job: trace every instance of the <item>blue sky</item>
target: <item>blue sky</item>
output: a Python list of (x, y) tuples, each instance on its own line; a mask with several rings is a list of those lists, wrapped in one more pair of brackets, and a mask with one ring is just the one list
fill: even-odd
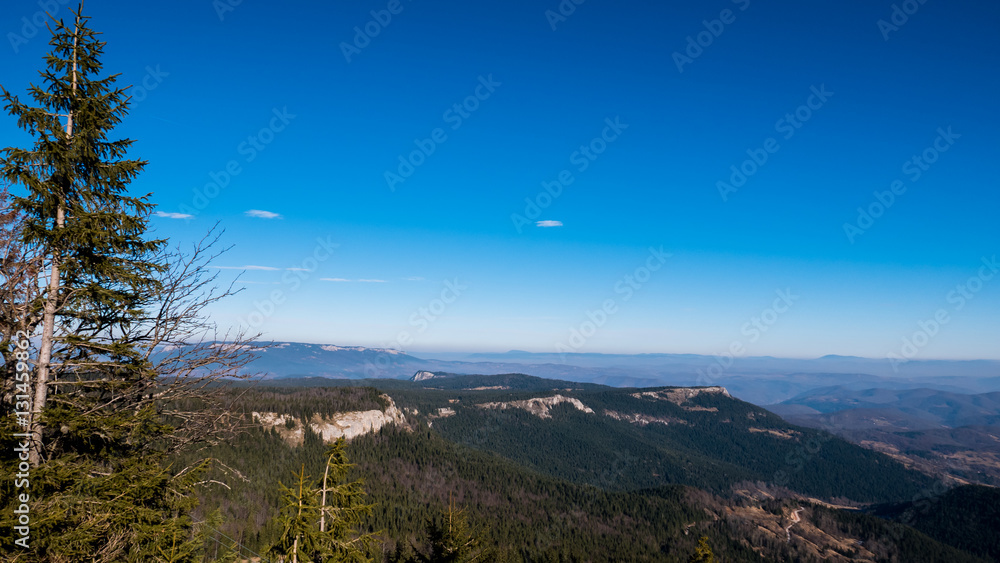
[[(250, 323), (268, 339), (394, 347), (418, 353), (442, 350), (632, 352), (722, 353), (738, 343), (744, 354), (807, 357), (834, 354), (928, 358), (1000, 358), (1000, 278), (987, 265), (999, 252), (997, 156), (1000, 5), (992, 2), (895, 2), (869, 2), (732, 2), (482, 1), (248, 2), (200, 0), (137, 4), (91, 0), (86, 9), (108, 42), (104, 67), (137, 87), (133, 111), (117, 133), (136, 139), (135, 154), (151, 162), (133, 190), (152, 193), (160, 213), (191, 218), (153, 217), (155, 234), (188, 244), (218, 221), (233, 249), (215, 263), (223, 280), (241, 275), (245, 291), (211, 311), (221, 327)], [(46, 2), (9, 0), (0, 19), (0, 84), (19, 94), (36, 78), (48, 40), (26, 25)], [(7, 115), (0, 116), (0, 146), (28, 144)], [(927, 323), (943, 309), (948, 322)], [(859, 206), (878, 217), (859, 217)]]

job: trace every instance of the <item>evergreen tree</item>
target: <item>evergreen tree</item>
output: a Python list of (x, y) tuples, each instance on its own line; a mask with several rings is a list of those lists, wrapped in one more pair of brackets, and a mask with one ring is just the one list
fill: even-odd
[(320, 550), (323, 544), (318, 524), (320, 510), (316, 488), (307, 476), (303, 465), (299, 473), (295, 476), (296, 482), (291, 488), (279, 483), (282, 490), (282, 505), (277, 519), (281, 526), (282, 532), (278, 540), (271, 548), (268, 553), (278, 558), (279, 562), (304, 563), (311, 563), (315, 554)]
[[(241, 333), (226, 347), (203, 341), (188, 345), (192, 335), (203, 334), (209, 325), (200, 315), (206, 305), (231, 293), (208, 289), (214, 278), (206, 275), (206, 245), (198, 244), (190, 256), (168, 251), (163, 240), (148, 240), (149, 196), (133, 197), (127, 188), (146, 163), (127, 156), (133, 140), (110, 140), (109, 135), (127, 113), (128, 95), (115, 84), (117, 75), (102, 76), (103, 46), (79, 7), (69, 25), (53, 19), (51, 47), (40, 85), (28, 89), (35, 106), (27, 105), (3, 88), (6, 109), (35, 140), (32, 149), (8, 148), (0, 152), (0, 177), (26, 192), (13, 200), (21, 221), (15, 225), (21, 255), (30, 258), (13, 274), (4, 260), (4, 283), (41, 276), (42, 282), (4, 293), (0, 322), (40, 336), (38, 355), (30, 358), (30, 413), (20, 419), (11, 416), (12, 362), (5, 362), (0, 447), (9, 452), (23, 443), (12, 436), (27, 426), (26, 455), (30, 464), (30, 487), (18, 487), (8, 478), (0, 482), (0, 527), (12, 529), (20, 494), (28, 494), (31, 519), (30, 551), (11, 545), (5, 533), (0, 556), (30, 553), (33, 561), (192, 561), (197, 557), (191, 512), (197, 504), (193, 490), (209, 465), (202, 460), (182, 469), (164, 466), (164, 455), (194, 442), (217, 439), (229, 421), (211, 384), (228, 375), (236, 375), (250, 359)], [(0, 469), (10, 476), (17, 473), (19, 459), (3, 456)], [(9, 347), (9, 333), (0, 346)]]
[(708, 537), (703, 535), (700, 539), (694, 555), (689, 559), (689, 563), (716, 563), (716, 559), (708, 543)]
[(353, 465), (349, 463), (345, 452), (346, 442), (341, 437), (328, 450), (323, 485), (319, 490), (305, 473), (304, 465), (296, 476), (295, 486), (289, 487), (282, 484), (282, 504), (277, 520), (281, 529), (281, 536), (268, 552), (281, 560), (294, 563), (315, 562), (371, 563), (377, 541), (374, 534), (358, 532), (358, 528), (371, 513), (373, 505), (364, 503), (365, 494), (362, 480), (348, 481), (349, 473)]
[(371, 515), (374, 504), (365, 503), (366, 494), (363, 480), (349, 481), (349, 473), (355, 465), (349, 462), (346, 453), (346, 441), (342, 436), (333, 443), (326, 453), (327, 460), (320, 498), (320, 530), (324, 535), (331, 554), (329, 561), (355, 562), (359, 563), (371, 561), (370, 555), (377, 542), (375, 535), (370, 533), (360, 533), (357, 528)]
[(473, 534), (463, 510), (456, 510), (453, 504), (450, 500), (447, 510), (442, 513), (438, 519), (428, 521), (427, 526), (428, 554), (418, 553), (415, 560), (421, 563), (470, 563), (490, 560), (488, 551)]
[(157, 292), (155, 275), (163, 268), (150, 259), (164, 242), (145, 238), (151, 205), (147, 198), (128, 195), (127, 187), (143, 168), (145, 161), (125, 158), (133, 140), (109, 140), (108, 135), (126, 114), (128, 98), (124, 90), (115, 86), (116, 75), (101, 78), (103, 45), (78, 8), (71, 26), (54, 20), (52, 50), (46, 58), (47, 67), (41, 74), (45, 87), (33, 86), (29, 93), (37, 106), (28, 106), (4, 89), (8, 110), (36, 140), (33, 149), (8, 148), (3, 151), (2, 176), (9, 182), (27, 187), (27, 195), (15, 199), (16, 207), (25, 214), (23, 242), (39, 249), (48, 283), (33, 308), (41, 310), (42, 335), (35, 370), (31, 426), (30, 460), (33, 467), (52, 457), (59, 438), (52, 427), (61, 422), (48, 411), (50, 391), (67, 386), (104, 392), (115, 386), (107, 376), (96, 375), (95, 363), (113, 371), (114, 379), (139, 379), (145, 366), (133, 346), (114, 342), (119, 325), (135, 315), (143, 295)]

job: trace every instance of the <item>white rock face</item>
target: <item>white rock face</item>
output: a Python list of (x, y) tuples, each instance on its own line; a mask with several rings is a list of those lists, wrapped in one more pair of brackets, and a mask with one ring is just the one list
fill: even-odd
[(609, 410), (605, 410), (604, 414), (616, 420), (624, 421), (642, 426), (654, 423), (666, 425), (675, 424), (689, 424), (688, 422), (678, 418), (672, 417), (656, 417), (639, 413), (620, 413), (616, 411)]
[[(325, 443), (330, 443), (341, 437), (349, 440), (357, 436), (376, 431), (389, 424), (405, 424), (405, 417), (388, 395), (381, 395), (389, 401), (389, 406), (385, 411), (375, 410), (338, 413), (329, 418), (314, 414), (308, 423), (312, 431), (320, 435)], [(302, 422), (294, 417), (270, 412), (265, 413), (251, 412), (253, 419), (260, 422), (265, 428), (273, 427), (286, 442), (294, 446), (302, 445), (304, 438)], [(289, 420), (293, 421), (294, 427), (288, 428)]]
[(775, 429), (766, 429), (751, 427), (747, 429), (752, 433), (767, 433), (776, 437), (784, 439), (792, 439), (800, 435), (800, 432), (792, 430), (783, 431)]
[(667, 389), (656, 391), (648, 391), (632, 394), (631, 396), (638, 399), (645, 397), (650, 398), (669, 401), (679, 405), (702, 393), (720, 393), (727, 397), (731, 396), (726, 388), (719, 386), (699, 388), (685, 388)]
[(369, 350), (380, 353), (383, 353), (392, 355), (396, 355), (402, 353), (398, 350), (392, 349), (372, 348), (368, 348), (360, 346), (348, 346), (326, 345), (319, 346), (322, 350), (334, 352), (337, 351), (355, 351), (362, 352)]
[(574, 406), (578, 410), (588, 413), (595, 412), (576, 398), (566, 397), (558, 394), (550, 397), (535, 398), (524, 400), (508, 402), (497, 402), (487, 403), (476, 405), (481, 408), (494, 409), (521, 408), (541, 418), (551, 418), (550, 409), (556, 405), (562, 403), (568, 403)]
[(410, 379), (413, 381), (422, 381), (434, 378), (436, 376), (432, 372), (426, 371), (419, 371)]

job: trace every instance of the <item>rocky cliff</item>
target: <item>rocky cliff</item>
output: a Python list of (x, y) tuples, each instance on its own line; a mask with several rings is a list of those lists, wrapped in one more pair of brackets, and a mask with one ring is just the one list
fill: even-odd
[[(388, 395), (382, 395), (388, 402), (388, 406), (384, 411), (378, 410), (356, 411), (338, 413), (329, 418), (315, 414), (309, 419), (308, 424), (312, 431), (322, 436), (324, 442), (330, 443), (341, 437), (349, 440), (360, 435), (376, 431), (389, 424), (405, 424), (405, 417)], [(269, 412), (251, 412), (253, 419), (267, 428), (274, 428), (287, 443), (294, 446), (302, 445), (304, 438), (304, 429), (303, 422), (294, 416)]]

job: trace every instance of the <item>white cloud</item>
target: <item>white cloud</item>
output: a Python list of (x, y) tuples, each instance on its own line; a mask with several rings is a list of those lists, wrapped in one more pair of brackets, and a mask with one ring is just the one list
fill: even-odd
[(253, 265), (247, 265), (243, 266), (212, 266), (212, 268), (220, 269), (233, 270), (246, 270), (269, 271), (278, 271), (281, 269), (279, 268), (265, 266)]
[(403, 280), (408, 281), (425, 281), (425, 277), (414, 276), (410, 276), (412, 277), (406, 277), (402, 278)]
[(192, 219), (195, 217), (193, 215), (181, 213), (156, 211), (154, 216), (172, 219)]
[(309, 272), (314, 271), (306, 268), (296, 267), (288, 267), (290, 268), (285, 268), (286, 271), (295, 271)]
[(563, 225), (562, 221), (548, 220), (542, 220), (536, 222), (536, 226), (541, 227), (562, 227)]
[(252, 209), (245, 212), (245, 215), (252, 217), (267, 219), (281, 219), (282, 217), (280, 214), (268, 211), (262, 210), (256, 210)]

